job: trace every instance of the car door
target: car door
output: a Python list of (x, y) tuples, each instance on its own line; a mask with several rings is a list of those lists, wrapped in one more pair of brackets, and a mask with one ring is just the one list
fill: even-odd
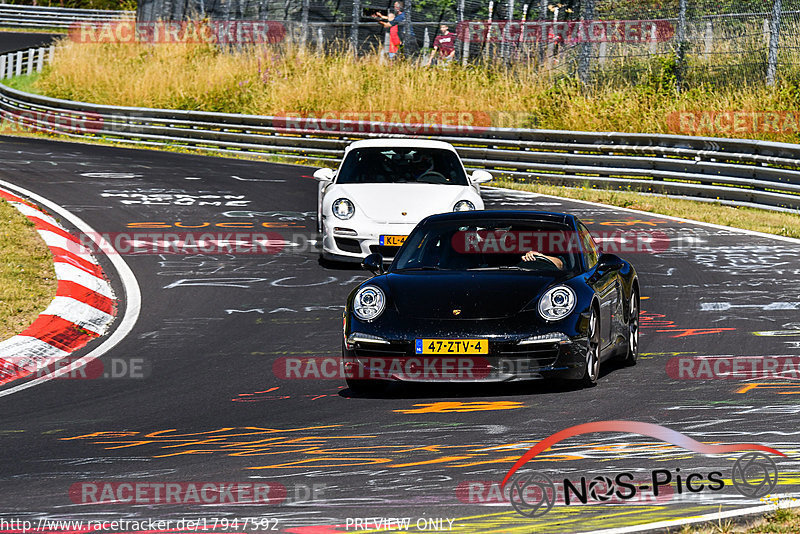
[(586, 227), (580, 222), (578, 223), (579, 235), (584, 253), (587, 268), (591, 275), (588, 282), (598, 296), (600, 307), (600, 333), (601, 337), (600, 344), (601, 349), (605, 348), (612, 342), (613, 314), (618, 305), (619, 295), (619, 286), (617, 272), (612, 270), (602, 271), (598, 269), (599, 250), (594, 240)]

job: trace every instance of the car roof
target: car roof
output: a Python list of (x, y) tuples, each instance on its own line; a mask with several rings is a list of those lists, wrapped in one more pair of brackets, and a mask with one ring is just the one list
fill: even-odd
[(564, 213), (525, 210), (484, 210), (480, 211), (471, 211), (453, 212), (429, 216), (423, 221), (424, 223), (453, 222), (458, 222), (471, 223), (489, 220), (502, 220), (532, 222), (545, 222), (565, 225), (571, 227), (575, 227), (577, 218), (572, 215)]
[(348, 152), (353, 149), (360, 148), (371, 148), (373, 147), (386, 148), (400, 147), (405, 148), (427, 148), (449, 150), (455, 152), (455, 148), (451, 144), (441, 141), (425, 139), (401, 138), (376, 138), (364, 140), (356, 141), (347, 146), (345, 151)]

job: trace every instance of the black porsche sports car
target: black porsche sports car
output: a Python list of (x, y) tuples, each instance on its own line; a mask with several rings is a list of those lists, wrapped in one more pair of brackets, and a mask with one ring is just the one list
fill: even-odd
[(362, 266), (377, 275), (359, 285), (348, 297), (344, 317), (343, 362), (347, 383), (353, 392), (373, 390), (390, 381), (436, 382), (504, 381), (537, 379), (551, 376), (582, 381), (585, 386), (596, 385), (601, 362), (615, 355), (631, 366), (637, 362), (640, 286), (634, 266), (613, 254), (602, 254), (584, 224), (573, 215), (530, 211), (472, 211), (429, 216), (416, 226), (386, 271), (380, 254), (368, 255)]

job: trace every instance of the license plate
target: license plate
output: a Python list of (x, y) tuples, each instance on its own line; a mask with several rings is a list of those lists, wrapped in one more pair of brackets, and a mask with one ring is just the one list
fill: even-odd
[(460, 355), (483, 354), (488, 354), (488, 340), (482, 339), (416, 339), (416, 354), (447, 354)]
[(379, 242), (381, 246), (388, 246), (397, 247), (401, 246), (404, 242), (408, 236), (402, 235), (381, 235)]

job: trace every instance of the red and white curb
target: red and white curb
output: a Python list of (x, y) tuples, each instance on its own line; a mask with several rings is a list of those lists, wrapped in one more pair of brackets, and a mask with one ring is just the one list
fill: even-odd
[(82, 245), (79, 239), (71, 234), (52, 217), (13, 193), (0, 188), (0, 196), (30, 220), (53, 255), (56, 277), (58, 281), (56, 297), (29, 327), (19, 334), (0, 343), (0, 386), (41, 372), (106, 332), (115, 318), (117, 303), (114, 293), (101, 268), (89, 250)]
[[(116, 313), (118, 302), (99, 265), (88, 249), (76, 248), (75, 238), (43, 211), (26, 202), (22, 197), (29, 199), (66, 221), (85, 235), (90, 236), (100, 250), (111, 250), (111, 245), (79, 217), (57, 204), (33, 192), (0, 179), (0, 187), (17, 209), (33, 220), (41, 235), (54, 254), (56, 275), (58, 279), (57, 295), (51, 304), (29, 328), (19, 335), (0, 343), (0, 360), (16, 365), (21, 372), (12, 378), (17, 379), (47, 368), (48, 364), (63, 358), (107, 331)], [(118, 255), (107, 255), (119, 278), (124, 294), (124, 311), (117, 319), (116, 329), (88, 353), (53, 371), (0, 390), (0, 397), (10, 395), (63, 375), (68, 375), (111, 350), (126, 338), (133, 329), (141, 311), (141, 292), (135, 276), (125, 261)], [(4, 372), (2, 383), (9, 383)]]

